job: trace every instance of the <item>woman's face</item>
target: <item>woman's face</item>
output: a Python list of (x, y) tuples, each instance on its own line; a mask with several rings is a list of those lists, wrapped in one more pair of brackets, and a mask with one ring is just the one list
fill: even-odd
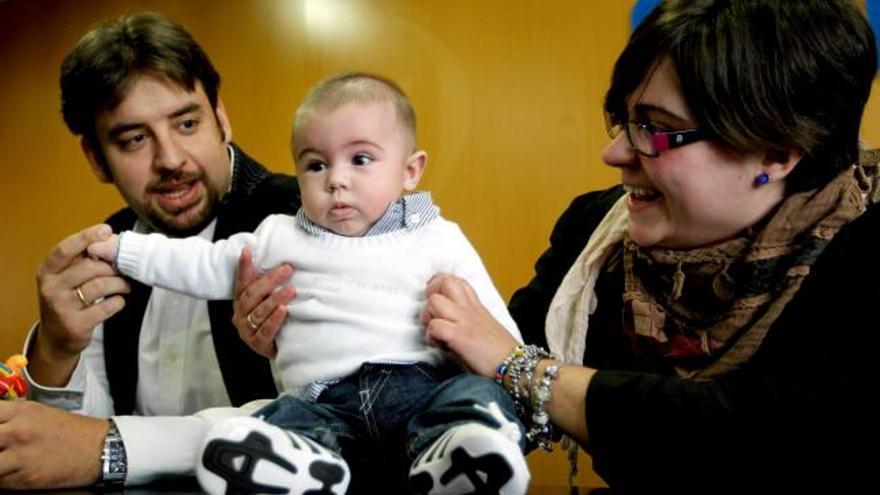
[[(655, 157), (644, 156), (632, 149), (625, 132), (620, 132), (604, 149), (602, 157), (607, 164), (620, 169), (630, 216), (628, 226), (630, 237), (640, 246), (654, 246), (677, 249), (703, 246), (729, 238), (760, 220), (784, 197), (783, 175), (764, 159), (764, 154), (743, 155), (734, 153), (711, 140), (703, 140), (664, 151)], [(679, 79), (670, 60), (665, 57), (626, 101), (630, 120), (649, 124), (659, 131), (674, 131), (699, 128), (684, 99)], [(765, 170), (770, 176), (770, 183), (755, 186), (755, 178)]]

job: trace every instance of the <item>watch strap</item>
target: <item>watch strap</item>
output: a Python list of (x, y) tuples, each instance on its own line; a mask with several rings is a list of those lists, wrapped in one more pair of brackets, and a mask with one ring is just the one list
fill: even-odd
[(107, 485), (120, 485), (124, 484), (127, 473), (127, 459), (124, 444), (120, 433), (114, 421), (110, 418), (109, 427), (104, 442), (101, 458), (102, 468), (102, 484)]

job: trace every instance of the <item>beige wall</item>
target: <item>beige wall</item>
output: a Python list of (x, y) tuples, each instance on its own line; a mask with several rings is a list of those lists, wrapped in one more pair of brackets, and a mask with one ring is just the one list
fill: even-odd
[[(280, 171), (292, 170), (287, 144), (291, 114), (307, 88), (322, 76), (347, 68), (379, 72), (397, 80), (411, 96), (418, 114), (420, 142), (430, 156), (423, 187), (432, 191), (445, 216), (458, 222), (481, 254), (504, 297), (528, 280), (534, 259), (544, 248), (553, 222), (576, 193), (614, 184), (617, 174), (598, 159), (606, 140), (600, 108), (612, 64), (628, 33), (630, 2), (589, 0), (241, 0), (170, 1), (148, 0), (0, 0), (0, 147), (4, 155), (4, 180), (0, 181), (0, 257), (6, 265), (0, 291), (0, 357), (15, 352), (37, 313), (34, 274), (45, 253), (61, 238), (104, 217), (122, 205), (114, 189), (96, 182), (81, 154), (77, 140), (68, 133), (60, 119), (57, 82), (60, 59), (90, 25), (102, 19), (140, 10), (157, 10), (184, 24), (201, 43), (223, 76), (221, 93), (232, 122), (236, 141), (270, 168)], [(865, 138), (880, 145), (880, 107), (875, 94), (862, 130)], [(566, 472), (558, 461), (552, 468), (534, 459), (538, 483), (562, 482)]]

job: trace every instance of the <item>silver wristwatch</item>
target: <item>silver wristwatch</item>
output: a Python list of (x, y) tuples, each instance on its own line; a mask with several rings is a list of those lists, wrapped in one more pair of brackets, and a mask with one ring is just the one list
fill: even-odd
[(122, 485), (126, 479), (127, 471), (127, 461), (126, 454), (122, 438), (114, 421), (110, 419), (110, 424), (105, 438), (101, 457), (102, 467), (102, 485)]

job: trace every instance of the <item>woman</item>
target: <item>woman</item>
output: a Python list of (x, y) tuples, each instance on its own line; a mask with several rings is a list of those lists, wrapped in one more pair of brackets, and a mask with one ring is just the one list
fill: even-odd
[(550, 249), (538, 260), (534, 280), (514, 295), (509, 306), (527, 342), (550, 347), (556, 358), (535, 347), (513, 351), (517, 344), (494, 322), (464, 282), (446, 275), (433, 280), (423, 317), (430, 340), (458, 355), (474, 372), (498, 378), (521, 403), (538, 441), (547, 436), (542, 415), (592, 453), (595, 470), (617, 491), (766, 491), (783, 487), (850, 486), (865, 478), (874, 459), (880, 416), (870, 395), (880, 390), (877, 351), (880, 341), (872, 310), (880, 305), (878, 250), (880, 246), (880, 209), (868, 205), (868, 167), (876, 164), (878, 154), (859, 153), (858, 129), (877, 63), (874, 39), (863, 15), (845, 0), (666, 0), (635, 31), (616, 64), (605, 104), (610, 141), (601, 158), (621, 172), (622, 186), (576, 198), (554, 228)]

